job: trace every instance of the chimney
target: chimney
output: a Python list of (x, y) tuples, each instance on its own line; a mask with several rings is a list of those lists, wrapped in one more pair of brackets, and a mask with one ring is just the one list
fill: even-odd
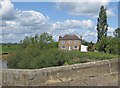
[(63, 37), (59, 36), (59, 39)]
[(82, 36), (80, 36), (81, 41), (82, 40)]

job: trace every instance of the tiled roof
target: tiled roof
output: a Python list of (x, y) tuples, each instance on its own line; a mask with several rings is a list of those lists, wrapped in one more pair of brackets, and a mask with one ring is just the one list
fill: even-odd
[(79, 37), (73, 34), (68, 34), (70, 35), (64, 35), (63, 37), (59, 37), (60, 40), (81, 40)]

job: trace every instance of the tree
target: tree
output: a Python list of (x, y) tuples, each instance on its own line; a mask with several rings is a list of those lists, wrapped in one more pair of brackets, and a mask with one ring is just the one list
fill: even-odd
[(86, 41), (84, 40), (83, 39), (81, 43), (84, 45), (88, 46), (90, 44)]
[(31, 45), (31, 41), (30, 37), (27, 37), (26, 35), (25, 39), (20, 41), (20, 43), (22, 47), (22, 48), (26, 48), (30, 43)]
[(53, 36), (47, 33), (43, 33), (40, 35), (36, 34), (36, 35), (32, 37), (33, 36), (27, 37), (25, 37), (25, 39), (20, 41), (20, 43), (22, 47), (22, 48), (26, 48), (29, 47), (31, 48), (34, 47), (32, 48), (37, 47), (41, 49), (45, 48), (43, 49), (54, 48), (52, 47), (57, 48), (57, 44), (59, 43), (55, 42), (54, 41), (52, 37)]
[[(117, 40), (117, 47), (118, 47), (119, 47), (120, 41), (120, 28), (117, 28), (113, 33), (115, 37)], [(117, 48), (118, 49), (118, 53), (120, 56), (120, 49), (119, 48)]]
[(107, 37), (102, 37), (100, 41), (98, 43), (97, 41), (96, 48), (97, 50), (101, 52), (107, 52), (106, 49), (107, 45), (108, 47), (109, 41), (110, 39)]
[(118, 28), (113, 32), (115, 37), (115, 38), (120, 39), (120, 28)]
[(101, 37), (106, 37), (107, 35), (108, 26), (107, 21), (106, 8), (105, 10), (104, 6), (101, 6), (100, 9), (98, 20), (97, 25), (97, 35), (98, 33), (97, 38), (98, 36), (97, 42), (101, 40), (103, 38)]
[(48, 44), (46, 43), (52, 43), (53, 41), (52, 36), (50, 34), (46, 33), (42, 33), (40, 36), (40, 42)]
[(109, 44), (107, 46), (105, 50), (107, 50), (105, 51), (111, 54), (118, 54), (118, 42), (117, 38), (111, 37), (109, 40)]
[(88, 51), (94, 51), (95, 49), (95, 44), (91, 41), (88, 45)]

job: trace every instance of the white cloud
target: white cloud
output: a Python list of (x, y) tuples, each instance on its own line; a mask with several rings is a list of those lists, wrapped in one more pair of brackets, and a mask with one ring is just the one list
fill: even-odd
[(45, 17), (42, 13), (34, 11), (30, 10), (32, 11), (18, 11), (17, 14), (18, 12), (17, 19), (18, 17), (17, 21), (19, 21), (21, 25), (26, 26), (39, 25), (39, 26), (46, 25), (48, 18), (49, 17)]
[(113, 13), (112, 9), (109, 9), (105, 12), (107, 12), (107, 16), (110, 17), (115, 16), (114, 11)]
[(2, 37), (3, 37), (1, 42), (18, 42), (26, 36), (25, 34), (32, 35), (43, 32), (45, 30), (47, 31), (49, 26), (48, 23), (48, 19), (50, 19), (42, 14), (42, 13), (34, 11), (26, 11), (16, 10), (15, 11), (14, 6), (10, 1), (6, 0), (4, 1), (1, 2), (1, 7), (0, 11), (1, 9), (2, 11), (0, 14), (1, 15), (3, 19), (0, 22), (2, 24), (1, 27)]
[[(64, 0), (60, 0), (60, 2), (56, 3), (56, 5), (57, 9), (61, 10), (67, 7), (70, 8), (66, 10), (68, 10), (68, 14), (75, 15), (80, 15), (93, 17), (97, 17), (98, 13), (100, 9), (100, 6), (103, 5), (104, 5), (106, 8), (109, 3), (109, 0), (96, 0), (98, 1), (94, 0), (86, 0), (88, 1), (84, 0), (80, 1), (79, 0), (75, 2), (71, 2), (71, 0), (66, 0), (69, 2), (64, 2)], [(113, 13), (111, 9), (107, 11), (108, 15), (109, 16), (113, 16)]]
[(92, 31), (88, 30), (83, 36), (95, 36), (96, 37), (97, 36), (97, 32), (96, 31)]
[(0, 2), (0, 17), (2, 17), (2, 20), (7, 20), (16, 18), (15, 17), (16, 13), (14, 9), (14, 5), (8, 0), (4, 0)]
[(94, 26), (94, 24), (92, 20), (81, 20), (83, 21), (77, 20), (66, 20), (63, 22), (57, 22), (52, 25), (52, 28), (55, 29), (60, 29), (64, 30), (67, 29), (80, 28), (93, 28)]
[(113, 33), (116, 28), (108, 27), (107, 35), (110, 36), (114, 36), (114, 34)]
[(108, 27), (108, 33), (112, 33), (111, 32), (113, 33), (115, 29), (116, 28)]

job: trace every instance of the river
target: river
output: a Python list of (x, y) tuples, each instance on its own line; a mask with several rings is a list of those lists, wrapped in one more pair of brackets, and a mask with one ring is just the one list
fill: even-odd
[(6, 69), (7, 67), (7, 62), (5, 61), (0, 60), (0, 69)]

